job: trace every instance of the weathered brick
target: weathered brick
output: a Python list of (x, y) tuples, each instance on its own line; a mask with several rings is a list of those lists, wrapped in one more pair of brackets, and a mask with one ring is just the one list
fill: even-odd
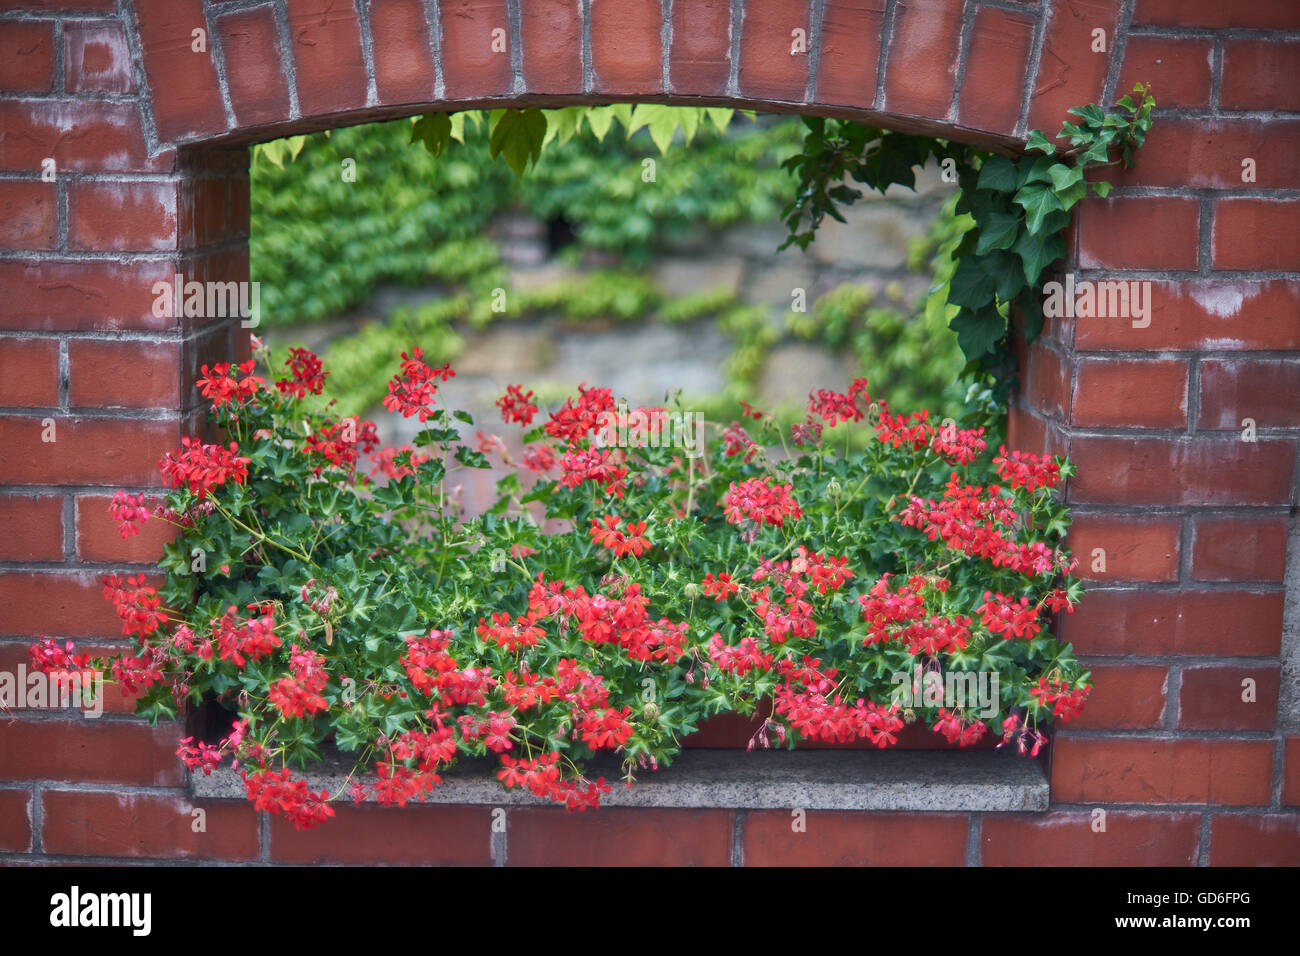
[(537, 0), (521, 6), (520, 14), (522, 49), (522, 72), (525, 86), (530, 93), (554, 93), (581, 92), (584, 87), (582, 52), (583, 35), (582, 16), (579, 0)]
[(27, 92), (48, 92), (53, 89), (54, 69), (54, 26), (52, 21), (7, 21), (0, 33), (0, 88), (8, 93)]
[(177, 247), (177, 184), (169, 182), (82, 182), (69, 185), (69, 248), (96, 251), (166, 251)]
[(1208, 107), (1210, 98), (1213, 43), (1210, 39), (1133, 35), (1126, 38), (1123, 65), (1117, 91), (1119, 95), (1131, 92), (1137, 82), (1141, 82), (1152, 90), (1160, 108)]
[(1051, 779), (1053, 800), (1064, 803), (1116, 802), (1121, 803), (1172, 804), (1269, 805), (1271, 792), (1272, 741), (1217, 739), (1084, 739), (1058, 735), (1054, 743)]
[(1256, 867), (1261, 866), (1300, 867), (1300, 813), (1269, 813), (1260, 815), (1216, 815), (1211, 818), (1209, 865), (1214, 866)]
[(1300, 44), (1293, 39), (1281, 40), (1250, 38), (1229, 38), (1223, 44), (1223, 61), (1219, 105), (1223, 110), (1267, 110), (1300, 111), (1300, 88), (1294, 80), (1300, 72)]
[[(513, 81), (511, 64), (509, 19), (506, 0), (439, 0), (443, 78), (446, 97), (450, 99), (503, 95), (509, 91)], [(594, 6), (604, 6), (607, 0), (600, 0)], [(596, 26), (593, 21), (593, 47)]]
[(231, 105), (237, 122), (243, 127), (274, 123), (288, 118), (290, 109), (288, 81), (283, 68), (279, 34), (272, 6), (265, 6), (224, 14), (215, 21), (221, 38)]
[(637, 809), (610, 807), (597, 812), (571, 813), (561, 808), (527, 808), (507, 811), (508, 865), (537, 866), (605, 865), (626, 866), (727, 866), (732, 858), (733, 811), (710, 809)]
[(305, 116), (361, 108), (366, 103), (367, 77), (362, 51), (360, 26), (354, 4), (325, 0), (285, 0), (300, 109)]
[(1195, 866), (1200, 833), (1201, 817), (1193, 813), (1149, 813), (1107, 809), (1103, 829), (1096, 828), (1094, 813), (1058, 810), (1044, 815), (990, 814), (984, 816), (981, 826), (981, 863), (986, 866)]
[(1247, 515), (1228, 516), (1196, 516), (1192, 522), (1192, 577), (1199, 581), (1258, 581), (1281, 582), (1284, 574), (1286, 555), (1287, 523), (1284, 516), (1254, 517)]
[(1132, 515), (1096, 514), (1076, 514), (1069, 532), (1066, 544), (1079, 561), (1076, 573), (1085, 580), (1106, 581), (1174, 581), (1178, 578), (1181, 520), (1177, 518), (1144, 518)]
[(63, 557), (63, 499), (62, 495), (0, 494), (0, 561), (61, 561)]
[(59, 404), (59, 343), (53, 339), (29, 339), (0, 336), (0, 405), (12, 407), (53, 407)]
[(792, 102), (804, 101), (810, 68), (809, 64), (810, 12), (808, 0), (755, 0), (745, 4), (741, 30), (740, 55), (738, 82), (743, 94), (749, 97)]
[(879, 59), (886, 3), (882, 0), (827, 0), (822, 18), (820, 60), (815, 98), (818, 103), (864, 107), (873, 105), (877, 86)]
[(490, 865), (492, 815), (490, 807), (409, 805), (403, 808), (337, 805), (336, 816), (321, 827), (299, 831), (277, 814), (271, 817), (270, 851), (274, 861), (294, 864), (377, 863), (416, 865)]
[(155, 485), (162, 483), (157, 467), (162, 454), (179, 444), (178, 420), (174, 418), (151, 420), (118, 420), (54, 415), (54, 441), (42, 441), (47, 429), (41, 417), (0, 417), (0, 480), (17, 484), (43, 484), (54, 474), (68, 484)]
[(927, 814), (801, 811), (804, 830), (794, 831), (792, 811), (749, 811), (742, 825), (743, 863), (747, 866), (959, 866), (965, 863), (969, 820), (963, 814)]
[(960, 96), (959, 117), (962, 125), (1009, 134), (1016, 128), (1022, 107), (1023, 83), (1011, 78), (1023, 76), (1028, 63), (1033, 39), (1034, 18), (992, 7), (980, 7), (976, 11)]
[(185, 767), (175, 755), (178, 737), (185, 735), (177, 725), (161, 724), (153, 727), (143, 721), (75, 720), (71, 721), (43, 719), (0, 722), (0, 763), (8, 780), (36, 780), (60, 782), (103, 783), (164, 787), (182, 784)]
[[(248, 802), (215, 801), (193, 803), (183, 795), (165, 796), (152, 793), (125, 793), (45, 789), (42, 794), (42, 846), (45, 853), (83, 856), (164, 859), (213, 859), (235, 861), (256, 860), (258, 853), (258, 817)], [(195, 833), (195, 809), (202, 810), (203, 829)]]
[(1272, 730), (1276, 721), (1280, 677), (1277, 666), (1199, 666), (1185, 668), (1182, 673), (1177, 726), (1188, 730)]
[(1189, 369), (1187, 360), (1179, 359), (1141, 360), (1118, 360), (1086, 358), (1077, 361), (1071, 421), (1076, 425), (1087, 427), (1122, 427), (1181, 428), (1186, 425)]
[(1091, 589), (1072, 613), (1061, 615), (1062, 637), (1073, 644), (1077, 653), (1088, 655), (1140, 654), (1145, 656), (1184, 655), (1268, 656), (1277, 654), (1280, 648), (1284, 592), (1208, 591), (1099, 590)]
[(64, 63), (66, 88), (71, 92), (92, 92), (125, 93), (132, 92), (136, 89), (134, 69), (124, 27), (120, 22), (107, 20), (87, 20), (83, 21), (66, 21), (64, 25), (65, 50)]
[[(212, 38), (206, 36), (207, 26), (201, 0), (137, 0), (133, 5), (137, 22), (144, 67), (149, 80), (155, 120), (160, 138), (169, 141), (226, 131), (226, 120), (214, 58)], [(194, 30), (203, 30), (203, 44), (198, 43)]]
[(1172, 197), (1087, 199), (1078, 206), (1079, 264), (1084, 268), (1195, 270), (1198, 263), (1199, 203), (1192, 199)]
[(896, 7), (894, 25), (886, 71), (884, 108), (890, 112), (940, 119), (948, 117), (955, 88), (963, 7), (940, 0), (900, 0)]
[(1300, 231), (1295, 228), (1295, 205), (1286, 201), (1246, 199), (1226, 199), (1215, 202), (1211, 250), (1214, 269), (1230, 270), (1279, 270), (1300, 271)]

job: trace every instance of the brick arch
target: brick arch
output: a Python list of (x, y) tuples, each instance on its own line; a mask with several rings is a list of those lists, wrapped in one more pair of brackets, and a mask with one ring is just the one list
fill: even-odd
[[(1138, 79), (1153, 82), (1162, 109), (1136, 170), (1118, 175), (1110, 200), (1085, 200), (1070, 230), (1066, 269), (1084, 278), (1152, 281), (1155, 307), (1146, 328), (1118, 320), (1057, 321), (1021, 356), (1023, 385), (1009, 421), (1013, 444), (1070, 453), (1081, 471), (1068, 490), (1077, 518), (1070, 538), (1093, 592), (1063, 630), (1094, 671), (1098, 689), (1083, 721), (1057, 738), (1051, 770), (1052, 808), (1047, 814), (842, 814), (819, 822), (870, 863), (915, 862), (874, 838), (886, 830), (939, 861), (1131, 863), (1300, 862), (1300, 719), (1283, 665), (1286, 533), (1295, 502), (1300, 424), (1300, 253), (1293, 224), (1300, 187), (1300, 104), (1291, 81), (1300, 58), (1300, 13), (1282, 0), (716, 0), (0, 0), (0, 645), (0, 667), (13, 669), (35, 636), (113, 643), (117, 621), (98, 593), (101, 573), (147, 571), (161, 544), (153, 532), (122, 542), (103, 510), (114, 488), (154, 489), (158, 456), (202, 420), (193, 384), (198, 365), (246, 353), (246, 334), (236, 323), (154, 317), (152, 282), (172, 278), (247, 279), (248, 142), (440, 108), (637, 101), (726, 105), (854, 117), (872, 124), (1015, 151), (1031, 128), (1054, 130), (1069, 106), (1111, 99)], [(0, 861), (13, 855), (310, 859), (311, 847), (278, 830), (268, 846), (247, 806), (223, 806), (212, 838), (191, 833), (173, 728), (152, 729), (118, 713), (99, 722), (57, 718), (0, 723)], [(690, 844), (744, 847), (744, 858), (795, 859), (802, 850), (781, 843), (782, 821), (714, 811), (655, 811), (665, 863)], [(358, 835), (337, 852), (352, 860), (376, 856), (373, 841), (402, 841), (411, 859), (450, 859), (431, 842), (441, 810), (420, 810), (416, 826), (348, 809)], [(1111, 841), (1091, 833), (1089, 809), (1109, 807)], [(583, 821), (598, 849), (613, 816)], [(1239, 701), (1244, 677), (1257, 681), (1258, 702)], [(1238, 440), (1245, 417), (1257, 423), (1257, 442)], [(1090, 569), (1095, 547), (1108, 552), (1107, 571)], [(806, 31), (807, 52), (790, 53), (795, 30)], [(56, 421), (58, 441), (40, 442), (45, 420)], [(450, 807), (454, 826), (483, 814)], [(207, 50), (191, 50), (192, 30), (205, 30)], [(492, 52), (493, 29), (504, 30), (505, 52)], [(1242, 180), (1243, 159), (1255, 161), (1255, 179)]]

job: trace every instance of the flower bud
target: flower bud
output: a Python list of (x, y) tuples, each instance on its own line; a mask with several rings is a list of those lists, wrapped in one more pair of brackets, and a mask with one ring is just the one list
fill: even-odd
[(700, 585), (695, 582), (689, 582), (682, 588), (684, 596), (690, 599), (698, 598), (702, 592)]
[(651, 701), (643, 704), (642, 714), (643, 718), (648, 721), (653, 721), (659, 716), (659, 707), (655, 702)]
[(825, 492), (828, 498), (836, 498), (840, 496), (842, 492), (842, 487), (836, 479), (831, 479), (827, 485)]

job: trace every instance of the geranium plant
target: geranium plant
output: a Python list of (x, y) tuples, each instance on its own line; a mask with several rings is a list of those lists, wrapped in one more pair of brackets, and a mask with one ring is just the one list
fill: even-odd
[[(31, 648), (40, 668), (104, 668), (155, 722), (215, 698), (237, 716), (216, 740), (183, 738), (177, 753), (195, 771), (233, 762), (257, 808), (282, 812), (300, 827), (320, 823), (344, 795), (401, 804), (439, 785), (439, 771), (463, 756), (497, 755), (499, 780), (577, 809), (596, 806), (610, 785), (583, 772), (586, 760), (603, 750), (620, 754), (626, 778), (667, 765), (704, 718), (730, 711), (762, 719), (752, 745), (862, 739), (886, 748), (909, 722), (922, 721), (949, 741), (967, 746), (992, 733), (1026, 754), (1039, 752), (1045, 723), (1074, 715), (1089, 691), (1088, 675), (1051, 631), (1052, 614), (1071, 611), (1082, 593), (1061, 540), (1069, 518), (1056, 490), (1072, 469), (1067, 461), (987, 448), (982, 429), (931, 421), (926, 411), (895, 412), (857, 379), (844, 394), (821, 388), (810, 396), (807, 419), (784, 434), (756, 409), (729, 423), (704, 423), (676, 407), (626, 411), (608, 389), (585, 387), (548, 415), (517, 385), (497, 403), (508, 426), (526, 430), (519, 462), (499, 437), (476, 431), (467, 414), (444, 407), (439, 386), (455, 373), (428, 365), (417, 347), (403, 357), (384, 404), (424, 424), (412, 448), (380, 449), (373, 423), (334, 415), (322, 394), (327, 374), (314, 354), (296, 349), (280, 364), (255, 340), (255, 361), (204, 369), (200, 384), (224, 442), (188, 441), (160, 462), (167, 498), (151, 510), (143, 497), (119, 493), (112, 508), (126, 536), (148, 518), (178, 528), (161, 561), (166, 580), (158, 590), (141, 577), (104, 581), (132, 648), (107, 662), (46, 641)], [(996, 696), (985, 709), (919, 695), (911, 675), (955, 672), (995, 677)], [(494, 508), (467, 517), (458, 503), (458, 471), (488, 467), (490, 455), (507, 468)], [(339, 793), (314, 792), (291, 769), (319, 760), (327, 743), (358, 758), (351, 782)], [(254, 362), (285, 371), (269, 385)]]

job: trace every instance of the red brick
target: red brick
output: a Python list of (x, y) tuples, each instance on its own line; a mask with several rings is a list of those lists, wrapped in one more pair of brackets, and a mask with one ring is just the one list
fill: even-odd
[(70, 11), (98, 11), (111, 12), (117, 10), (117, 0), (0, 0), (0, 10)]
[(1088, 664), (1094, 685), (1080, 715), (1070, 722), (1070, 729), (1148, 729), (1162, 726), (1167, 690), (1168, 669), (1160, 666)]
[(1252, 418), (1257, 427), (1292, 427), (1300, 425), (1300, 404), (1295, 400), (1300, 391), (1300, 362), (1281, 359), (1254, 359), (1244, 358), (1228, 360), (1204, 360), (1201, 365), (1201, 405), (1199, 427), (1242, 431), (1244, 418)]
[(229, 197), (231, 182), (225, 177), (202, 176), (188, 178), (181, 183), (178, 213), (180, 245), (185, 248), (201, 248), (239, 235), (239, 227), (229, 221), (231, 203)]
[(1015, 130), (1021, 110), (1024, 84), (1020, 78), (1024, 76), (1028, 64), (1035, 22), (1032, 17), (994, 8), (980, 7), (975, 16), (959, 101), (959, 118), (962, 125), (1009, 134)]
[[(1108, 0), (1061, 0), (1052, 5), (1051, 18), (1046, 29), (1038, 72), (1031, 96), (1028, 126), (1052, 137), (1059, 133), (1062, 122), (1072, 119), (1067, 110), (1083, 104), (1100, 102), (1115, 43), (1116, 29), (1121, 4)], [(1093, 29), (1105, 30), (1106, 52), (1093, 52)]]
[(1077, 653), (1085, 655), (1126, 655), (1160, 656), (1172, 654), (1195, 655), (1272, 656), (1280, 650), (1284, 594), (1219, 591), (1090, 590), (1072, 614), (1061, 615), (1062, 638), (1072, 643)]
[(1300, 736), (1286, 737), (1284, 748), (1284, 767), (1282, 803), (1289, 806), (1300, 806)]
[[(1145, 519), (1132, 515), (1087, 514), (1075, 516), (1066, 543), (1079, 562), (1076, 574), (1086, 580), (1109, 581), (1174, 581), (1178, 578), (1181, 520), (1176, 518)], [(1093, 571), (1098, 556), (1094, 557), (1096, 549), (1104, 550), (1105, 571)]]
[(1258, 0), (1249, 4), (1225, 3), (1220, 0), (1138, 0), (1133, 19), (1134, 24), (1169, 26), (1188, 28), (1261, 28), (1300, 29), (1300, 13), (1291, 0)]
[(1077, 503), (1200, 505), (1279, 505), (1289, 503), (1293, 486), (1295, 442), (1284, 440), (1239, 441), (1235, 438), (1217, 439), (1205, 436), (1193, 438), (1074, 437), (1069, 452), (1079, 471), (1070, 481), (1071, 500)]
[[(513, 80), (511, 63), (509, 19), (506, 0), (439, 0), (443, 75), (446, 98), (451, 99), (504, 95), (510, 91)], [(505, 52), (493, 52), (493, 30), (505, 30)], [(593, 46), (596, 27), (593, 22)], [(593, 9), (593, 17), (600, 16)], [(605, 7), (605, 1), (596, 6)]]
[(6, 608), (6, 614), (0, 618), (0, 636), (40, 638), (51, 636), (74, 638), (118, 636), (122, 627), (110, 602), (104, 599), (101, 575), (94, 572), (34, 572), (0, 571), (0, 604)]
[[(1095, 173), (1090, 171), (1089, 177), (1125, 186), (1197, 187), (1235, 189), (1300, 187), (1300, 121), (1290, 120), (1214, 119), (1162, 117), (1153, 126), (1143, 146), (1135, 153), (1135, 166), (1128, 171), (1118, 165)], [(1243, 182), (1244, 160), (1254, 159), (1253, 182)]]
[(44, 158), (54, 158), (58, 172), (117, 172), (167, 168), (174, 160), (168, 157), (148, 158), (136, 104), (81, 101), (34, 100), (30, 101), (0, 100), (0, 125), (7, 133), (0, 140), (0, 171), (40, 172)]
[(0, 310), (0, 328), (27, 330), (108, 330), (122, 329), (161, 330), (176, 327), (177, 319), (154, 317), (152, 310), (156, 297), (151, 290), (155, 281), (172, 281), (176, 266), (170, 262), (67, 261), (45, 260), (38, 262), (22, 261), (0, 262), (0, 287), (5, 289), (5, 308)]
[[(271, 817), (270, 851), (273, 861), (299, 864), (376, 863), (411, 865), (458, 865), (485, 866), (491, 864), (491, 807), (409, 805), (403, 808), (336, 805), (336, 816), (320, 827), (309, 830), (294, 830), (291, 824), (276, 814)], [(506, 826), (513, 824), (513, 809)]]
[(579, 0), (535, 0), (530, 3), (521, 5), (520, 14), (522, 49), (522, 73), (525, 86), (529, 93), (554, 93), (581, 92), (584, 87), (582, 52), (583, 27)]
[(1047, 433), (1046, 424), (1037, 414), (1018, 405), (1012, 405), (1008, 412), (1007, 431), (1007, 443), (1010, 448), (1041, 454), (1046, 451)]
[(0, 561), (61, 561), (63, 557), (63, 497), (58, 495), (2, 494), (0, 498)]
[(105, 20), (88, 21), (66, 21), (64, 26), (65, 48), (65, 86), (69, 92), (95, 92), (126, 93), (135, 91), (134, 69), (124, 28), (120, 22)]
[(27, 853), (32, 847), (32, 829), (31, 792), (27, 790), (3, 789), (0, 793), (0, 851)]
[(52, 183), (25, 181), (0, 181), (0, 243), (7, 249), (48, 250), (57, 248), (58, 238), (56, 186)]
[(1208, 107), (1211, 89), (1211, 63), (1213, 44), (1211, 40), (1202, 38), (1182, 38), (1136, 35), (1127, 37), (1117, 95), (1129, 94), (1139, 81), (1147, 86), (1161, 108)]
[(1279, 40), (1231, 38), (1224, 42), (1219, 107), (1225, 110), (1271, 110), (1300, 111), (1300, 91), (1295, 79), (1300, 72), (1300, 44), (1293, 40)]
[(59, 344), (54, 339), (22, 339), (0, 336), (0, 405), (11, 407), (53, 407), (59, 404)]
[(1296, 206), (1290, 202), (1248, 199), (1219, 200), (1215, 204), (1211, 251), (1214, 269), (1300, 271), (1300, 231), (1295, 228)]
[(597, 812), (572, 813), (560, 808), (510, 809), (507, 822), (508, 864), (528, 866), (728, 866), (732, 857), (733, 817), (732, 810), (682, 809), (603, 808)]
[(1171, 814), (1108, 810), (1105, 817), (1105, 831), (1095, 831), (1092, 812), (1058, 811), (1043, 815), (1003, 814), (985, 815), (981, 825), (982, 864), (986, 866), (1195, 866), (1199, 842), (1201, 818), (1196, 813)]
[(1256, 867), (1261, 866), (1300, 866), (1300, 814), (1270, 813), (1259, 815), (1216, 815), (1211, 818), (1209, 865), (1214, 866)]
[[(792, 102), (803, 102), (810, 69), (811, 47), (809, 0), (752, 0), (745, 4), (741, 28), (738, 81), (741, 92), (747, 97)], [(803, 31), (805, 51), (795, 52), (796, 30)]]
[(1086, 200), (1079, 204), (1079, 265), (1084, 268), (1157, 269), (1196, 270), (1198, 261), (1199, 203), (1191, 199), (1158, 197)]
[(1029, 350), (1029, 395), (1033, 409), (1055, 420), (1064, 420), (1070, 400), (1070, 374), (1069, 367), (1058, 352), (1036, 342)]
[(180, 401), (179, 344), (168, 342), (107, 341), (73, 338), (69, 343), (70, 384), (69, 399), (73, 407), (175, 408)]
[(81, 182), (69, 185), (69, 248), (96, 251), (165, 251), (176, 248), (177, 230), (176, 198), (177, 188), (173, 182)]
[(966, 815), (806, 811), (804, 822), (806, 832), (794, 832), (792, 811), (750, 811), (743, 821), (743, 861), (746, 866), (959, 866), (964, 865), (969, 822)]
[[(1190, 730), (1272, 730), (1276, 722), (1280, 676), (1277, 666), (1243, 667), (1239, 666), (1205, 667), (1184, 668), (1179, 699), (1178, 728)], [(1255, 701), (1245, 702), (1242, 697), (1246, 692), (1242, 682), (1248, 679), (1255, 681)]]
[[(48, 854), (163, 859), (255, 860), (258, 855), (258, 816), (246, 801), (214, 801), (192, 804), (186, 797), (140, 793), (46, 790), (42, 794), (42, 849)], [(204, 832), (194, 832), (195, 822), (203, 819)], [(191, 815), (196, 806), (204, 812), (202, 818)]]
[(178, 445), (179, 430), (176, 418), (155, 420), (117, 420), (50, 415), (55, 421), (54, 442), (42, 442), (43, 419), (38, 417), (7, 417), (0, 420), (0, 480), (16, 484), (44, 484), (54, 475), (68, 484), (140, 485), (161, 484), (157, 466), (162, 454)]
[(231, 105), (237, 123), (243, 127), (274, 123), (288, 118), (290, 109), (288, 82), (283, 69), (279, 34), (273, 9), (266, 6), (226, 14), (216, 19), (216, 26), (221, 38)]
[(380, 103), (430, 102), (434, 97), (436, 76), (426, 7), (423, 0), (374, 0), (369, 7), (370, 24), (377, 93)]
[(7, 21), (0, 33), (0, 88), (8, 93), (25, 92), (48, 92), (52, 90), (54, 73), (53, 21)]
[(1054, 743), (1051, 784), (1053, 801), (1064, 803), (1092, 803), (1097, 802), (1171, 804), (1269, 805), (1271, 795), (1272, 741), (1215, 739), (1082, 739), (1058, 735)]
[(358, 108), (365, 106), (367, 78), (362, 52), (360, 27), (355, 6), (350, 3), (339, 3), (334, 0), (287, 0), (287, 14), (300, 110), (306, 116)]
[(153, 728), (144, 721), (101, 720), (20, 720), (0, 723), (0, 763), (8, 780), (35, 780), (86, 783), (106, 783), (164, 787), (181, 785), (184, 778), (184, 766), (175, 755), (178, 737), (185, 735), (177, 724), (162, 724)]
[(731, 5), (729, 0), (674, 0), (672, 7), (673, 28), (670, 55), (670, 84), (674, 93), (698, 95), (718, 95), (724, 93), (729, 82), (730, 70)]
[(1283, 516), (1258, 518), (1243, 515), (1229, 517), (1195, 516), (1192, 525), (1192, 577), (1199, 581), (1259, 581), (1282, 582), (1284, 574), (1286, 555), (1287, 523)]
[(878, 78), (878, 64), (886, 3), (882, 0), (827, 0), (823, 14), (820, 45), (821, 49), (815, 100), (819, 103), (857, 107), (870, 107), (874, 102)]
[[(889, 112), (941, 119), (949, 115), (955, 86), (959, 44), (962, 25), (962, 6), (941, 0), (900, 0), (896, 9), (886, 76), (884, 109)], [(1018, 86), (1020, 77), (1004, 76), (1004, 82)]]
[(1134, 329), (1130, 318), (1096, 318), (1076, 323), (1074, 342), (1078, 349), (1106, 349), (1143, 350), (1172, 349), (1195, 350), (1201, 349), (1230, 350), (1268, 349), (1285, 350), (1300, 348), (1300, 290), (1291, 281), (1197, 281), (1152, 283), (1150, 325)]
[(208, 30), (201, 0), (139, 0), (134, 4), (145, 71), (149, 77), (153, 109), (159, 136), (166, 141), (226, 131), (226, 120), (213, 55), (213, 38), (208, 37), (204, 53), (193, 50), (193, 29)]
[(1188, 365), (1187, 360), (1137, 360), (1081, 359), (1076, 364), (1076, 380), (1071, 421), (1077, 426), (1173, 428), (1184, 428), (1187, 419)]
[(141, 525), (139, 533), (127, 538), (121, 538), (117, 521), (108, 513), (111, 496), (78, 496), (76, 500), (76, 544), (78, 557), (85, 561), (119, 564), (124, 563), (154, 564), (161, 558), (164, 545), (177, 537), (177, 529), (165, 521), (152, 517)]

